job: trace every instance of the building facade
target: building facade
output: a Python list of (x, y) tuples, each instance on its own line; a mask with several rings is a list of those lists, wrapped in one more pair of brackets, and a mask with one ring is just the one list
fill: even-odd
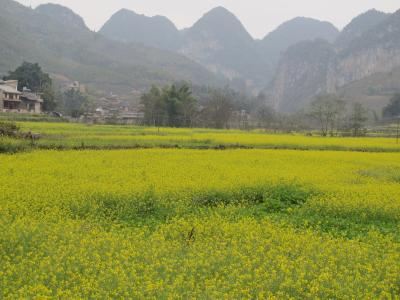
[(26, 89), (23, 90), (23, 92), (18, 91), (18, 81), (14, 80), (9, 80), (7, 81), (0, 81), (0, 111), (3, 112), (28, 113), (41, 113), (43, 109), (43, 100), (36, 94)]

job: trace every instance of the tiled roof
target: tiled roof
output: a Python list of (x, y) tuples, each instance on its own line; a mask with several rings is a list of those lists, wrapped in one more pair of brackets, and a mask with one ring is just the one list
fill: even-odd
[(22, 93), (18, 91), (14, 88), (7, 85), (1, 84), (0, 85), (0, 90), (7, 93), (20, 94)]
[(28, 100), (33, 101), (43, 102), (43, 100), (37, 95), (33, 93), (24, 92), (22, 95), (22, 98), (24, 98)]

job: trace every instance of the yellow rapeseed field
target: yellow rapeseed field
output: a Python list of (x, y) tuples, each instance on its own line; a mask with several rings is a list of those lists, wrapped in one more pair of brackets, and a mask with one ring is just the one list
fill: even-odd
[(100, 299), (321, 299), (400, 299), (400, 153), (370, 153), (337, 151), (245, 150), (142, 149), (128, 150), (37, 151), (0, 156), (0, 298), (7, 299), (75, 299), (79, 298)]
[(343, 150), (354, 150), (382, 152), (400, 152), (400, 147), (395, 138), (380, 138), (376, 137), (362, 138), (344, 138), (338, 137), (322, 138), (318, 136), (306, 136), (302, 134), (273, 134), (258, 130), (251, 131), (227, 130), (199, 129), (171, 128), (158, 128), (131, 126), (92, 125), (61, 123), (46, 123), (24, 122), (19, 124), (22, 130), (41, 134), (42, 138), (36, 144), (46, 149), (61, 147), (65, 148), (78, 147), (103, 148), (121, 148), (141, 146), (177, 146), (185, 148), (210, 147), (220, 146), (287, 149)]

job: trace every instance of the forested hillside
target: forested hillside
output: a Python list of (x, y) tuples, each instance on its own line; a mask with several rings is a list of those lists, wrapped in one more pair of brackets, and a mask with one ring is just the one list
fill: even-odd
[(51, 7), (51, 17), (47, 14), (49, 10), (42, 7), (36, 11), (19, 4), (11, 0), (0, 0), (2, 15), (0, 19), (0, 74), (4, 74), (24, 61), (39, 62), (47, 72), (64, 75), (72, 80), (77, 80), (96, 88), (114, 91), (129, 91), (133, 88), (138, 89), (144, 89), (153, 84), (163, 84), (181, 80), (192, 81), (197, 84), (219, 84), (214, 75), (201, 66), (178, 54), (138, 45), (127, 45), (110, 40), (99, 34), (92, 32), (85, 27), (77, 26), (76, 19), (70, 20), (64, 17), (72, 14), (64, 7)]

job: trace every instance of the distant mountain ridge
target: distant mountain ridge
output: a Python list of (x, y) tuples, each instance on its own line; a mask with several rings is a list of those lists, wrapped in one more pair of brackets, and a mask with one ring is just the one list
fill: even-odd
[(220, 74), (232, 81), (242, 81), (243, 87), (250, 87), (263, 85), (268, 77), (269, 67), (263, 60), (257, 50), (255, 42), (239, 20), (229, 11), (221, 7), (217, 7), (207, 13), (190, 28), (185, 31), (183, 35), (183, 42), (178, 52), (205, 66), (216, 74)]
[(112, 39), (127, 43), (139, 43), (144, 45), (167, 50), (177, 50), (180, 44), (180, 34), (178, 30), (172, 22), (168, 18), (161, 16), (148, 17), (143, 15), (139, 15), (132, 11), (126, 9), (122, 9), (113, 15), (102, 27), (99, 32), (104, 35)]
[[(393, 14), (386, 14), (375, 11), (370, 11), (355, 18), (343, 31), (334, 44), (327, 44), (321, 49), (311, 42), (305, 42), (302, 46), (304, 51), (300, 51), (298, 44), (289, 48), (281, 60), (274, 80), (267, 90), (270, 94), (270, 101), (275, 108), (289, 112), (305, 106), (319, 93), (345, 93), (346, 86), (351, 85), (354, 97), (348, 100), (360, 99), (361, 94), (367, 95), (371, 91), (383, 91), (387, 92), (391, 89), (395, 92), (397, 88), (384, 82), (382, 78), (390, 78), (390, 82), (394, 82), (390, 73), (400, 66), (400, 10)], [(313, 53), (314, 59), (307, 59), (309, 53)], [(354, 92), (355, 87), (363, 88), (358, 93)], [(383, 106), (384, 102), (374, 105)], [(364, 82), (356, 86), (357, 81)], [(375, 97), (381, 101), (384, 97)], [(329, 51), (328, 57), (323, 55)], [(373, 76), (372, 80), (365, 80)], [(382, 77), (373, 75), (382, 74)], [(320, 60), (320, 56), (325, 58)], [(313, 81), (308, 80), (313, 77)]]
[(260, 40), (254, 40), (236, 16), (223, 7), (217, 7), (208, 12), (191, 27), (180, 31), (170, 20), (161, 16), (149, 17), (124, 9), (114, 14), (98, 33), (89, 30), (81, 17), (63, 6), (51, 4), (43, 5), (33, 10), (12, 0), (0, 0), (3, 15), (0, 19), (0, 75), (17, 66), (24, 60), (40, 63), (48, 72), (82, 82), (96, 89), (128, 93), (133, 90), (145, 90), (153, 84), (161, 85), (183, 80), (202, 85), (228, 85), (241, 91), (255, 93), (263, 90), (267, 96), (268, 102), (280, 111), (293, 112), (306, 107), (318, 93), (338, 93), (352, 100), (368, 99), (372, 106), (379, 108), (391, 92), (400, 90), (400, 80), (396, 79), (400, 69), (400, 11), (392, 14), (371, 10), (355, 18), (340, 32), (331, 23), (308, 18), (299, 17), (286, 22)]
[(327, 81), (322, 78), (326, 78), (329, 68), (334, 59), (336, 54), (334, 49), (330, 43), (321, 39), (312, 41), (304, 41), (290, 47), (283, 55), (275, 75), (275, 78), (272, 84), (267, 90), (270, 94), (269, 100), (271, 105), (277, 110), (287, 112), (294, 112), (306, 106), (309, 99), (309, 95), (313, 95), (327, 91)]
[(42, 14), (44, 14), (65, 25), (66, 26), (74, 26), (78, 27), (82, 29), (87, 29), (85, 22), (82, 17), (76, 14), (70, 9), (66, 7), (56, 4), (50, 3), (46, 4), (39, 5), (39, 6), (34, 10)]
[(391, 15), (386, 13), (378, 11), (374, 9), (371, 9), (353, 19), (342, 31), (338, 37), (336, 41), (336, 45), (341, 48), (348, 46), (354, 39), (359, 38), (362, 34), (376, 26), (380, 23), (387, 19)]
[(40, 6), (36, 11), (11, 0), (0, 0), (2, 15), (0, 19), (0, 74), (4, 74), (8, 71), (15, 68), (24, 61), (37, 62), (48, 72), (61, 75), (88, 85), (94, 90), (129, 93), (132, 89), (141, 90), (148, 88), (153, 84), (166, 84), (181, 80), (191, 81), (196, 84), (219, 85), (222, 81), (198, 64), (179, 54), (138, 45), (128, 45), (110, 40), (99, 34), (89, 30), (78, 16), (68, 9), (57, 5), (50, 5)]
[(335, 26), (328, 22), (316, 20), (311, 18), (298, 17), (286, 22), (285, 22), (276, 29), (267, 35), (266, 35), (264, 39), (260, 41), (260, 50), (266, 58), (270, 60), (275, 68), (279, 62), (281, 55), (290, 47), (300, 42), (308, 40), (311, 41), (317, 39), (323, 39), (329, 42), (334, 42), (339, 35), (339, 31)]
[[(222, 7), (216, 7), (205, 14), (191, 27), (179, 32), (176, 28), (169, 26), (156, 26), (156, 19), (139, 15), (126, 11), (115, 13), (99, 32), (111, 39), (132, 43), (141, 43), (145, 45), (163, 49), (174, 50), (201, 64), (209, 70), (230, 80), (232, 84), (238, 88), (259, 89), (263, 87), (272, 79), (274, 70), (277, 66), (280, 56), (288, 47), (304, 40), (312, 40), (316, 38), (321, 38), (332, 42), (340, 32), (332, 24), (308, 18), (296, 18), (283, 24), (269, 34), (261, 41), (256, 41), (247, 31), (241, 22), (233, 13)], [(158, 43), (143, 38), (143, 36), (158, 37), (167, 27), (171, 27), (164, 36), (169, 36), (175, 48), (167, 43), (167, 39), (158, 38)]]

